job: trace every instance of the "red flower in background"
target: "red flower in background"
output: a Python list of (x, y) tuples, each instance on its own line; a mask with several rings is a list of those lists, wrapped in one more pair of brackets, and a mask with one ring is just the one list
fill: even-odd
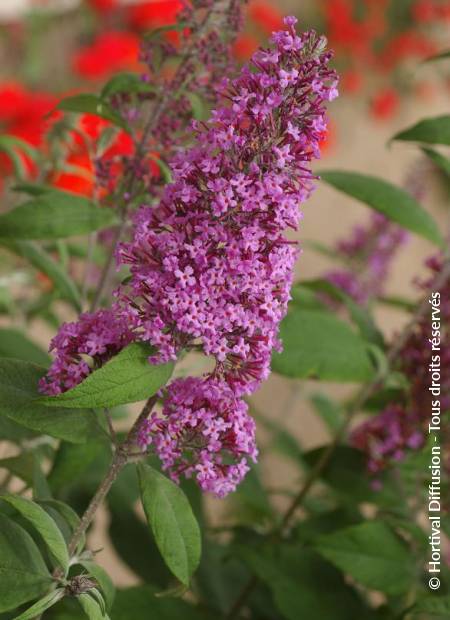
[(371, 113), (373, 117), (379, 120), (388, 120), (394, 116), (398, 109), (400, 104), (400, 100), (398, 92), (393, 89), (394, 88), (387, 87), (376, 94), (371, 103)]
[[(110, 126), (109, 122), (94, 115), (84, 113), (80, 117), (75, 131), (70, 132), (71, 144), (65, 160), (65, 165), (73, 168), (73, 170), (64, 170), (56, 171), (50, 175), (49, 182), (60, 189), (92, 197), (95, 187), (95, 170), (92, 155), (95, 151), (96, 143), (104, 129)], [(122, 168), (122, 157), (133, 153), (133, 143), (131, 137), (125, 132), (120, 130), (112, 142), (102, 155), (102, 159), (110, 162), (111, 179), (116, 179)]]
[(450, 3), (446, 0), (437, 1), (435, 0), (417, 0), (412, 7), (412, 16), (418, 23), (429, 23), (435, 21), (450, 19)]
[(249, 59), (259, 46), (259, 41), (254, 35), (250, 34), (243, 34), (238, 36), (236, 40), (233, 45), (233, 54), (236, 59), (241, 62), (244, 62)]
[(413, 31), (401, 32), (391, 40), (386, 46), (380, 58), (381, 65), (385, 68), (391, 70), (397, 66), (401, 62), (410, 58), (422, 59), (433, 54), (437, 51), (436, 46), (433, 41), (429, 39), (426, 35)]
[(130, 26), (138, 30), (153, 29), (164, 26), (172, 25), (176, 24), (178, 15), (183, 8), (183, 3), (179, 0), (156, 0), (148, 2), (140, 2), (135, 4), (131, 4), (126, 10), (127, 21)]
[[(49, 113), (54, 109), (58, 98), (48, 93), (28, 90), (18, 82), (9, 81), (0, 84), (0, 127), (1, 133), (8, 134), (21, 139), (35, 147), (40, 147), (43, 143), (45, 133), (51, 121), (48, 117)], [(13, 169), (11, 161), (5, 153), (0, 153), (0, 176), (7, 176), (11, 174)], [(28, 172), (32, 177), (35, 172), (35, 165), (27, 155), (19, 150), (19, 155), (23, 161)], [(54, 113), (53, 119), (60, 114)]]
[(109, 12), (117, 7), (117, 0), (88, 0), (88, 4), (95, 10), (100, 13), (105, 13)]
[(274, 4), (263, 0), (250, 0), (248, 8), (248, 13), (251, 20), (260, 27), (268, 35), (275, 31), (284, 29), (283, 14), (278, 10)]
[(138, 63), (139, 45), (139, 39), (136, 34), (120, 31), (110, 31), (99, 34), (92, 44), (83, 48), (74, 55), (72, 62), (74, 72), (79, 76), (85, 79), (92, 80), (103, 79), (115, 72), (127, 69), (135, 69)]

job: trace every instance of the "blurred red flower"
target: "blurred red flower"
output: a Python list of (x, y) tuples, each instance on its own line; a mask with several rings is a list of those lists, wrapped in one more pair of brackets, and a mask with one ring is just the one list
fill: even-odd
[[(1, 133), (12, 135), (23, 140), (33, 146), (38, 147), (42, 145), (45, 133), (51, 121), (48, 115), (54, 108), (57, 102), (57, 98), (50, 94), (26, 89), (22, 84), (12, 81), (0, 83), (0, 129)], [(0, 153), (0, 176), (9, 176), (13, 170), (11, 161), (5, 153)], [(35, 172), (35, 165), (27, 155), (19, 150), (19, 155), (23, 161), (28, 172), (32, 176)], [(54, 119), (59, 113), (53, 113)]]
[(393, 117), (398, 110), (400, 102), (399, 94), (393, 88), (387, 87), (387, 88), (380, 90), (373, 98), (370, 109), (372, 116), (380, 120), (387, 120)]
[(253, 35), (244, 33), (238, 36), (232, 47), (234, 57), (239, 61), (243, 62), (249, 59), (253, 53), (257, 50), (260, 44), (258, 39)]
[(88, 4), (95, 10), (100, 13), (106, 13), (116, 8), (117, 6), (117, 0), (88, 0)]
[(119, 31), (109, 31), (101, 34), (89, 45), (76, 52), (72, 59), (72, 64), (74, 72), (79, 76), (85, 79), (91, 80), (102, 79), (117, 71), (136, 68), (138, 63), (139, 45), (139, 38), (134, 33)]
[(127, 20), (130, 26), (138, 30), (152, 29), (177, 23), (177, 17), (183, 7), (181, 0), (154, 0), (152, 1), (135, 3), (127, 7)]
[(283, 29), (285, 27), (283, 21), (283, 14), (277, 9), (275, 4), (264, 0), (250, 0), (248, 8), (249, 18), (255, 23), (262, 28), (262, 29), (268, 36), (274, 31)]

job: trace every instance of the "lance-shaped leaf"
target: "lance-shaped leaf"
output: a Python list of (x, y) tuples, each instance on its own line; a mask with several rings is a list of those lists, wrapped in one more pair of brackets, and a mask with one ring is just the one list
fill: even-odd
[(374, 376), (374, 369), (367, 348), (367, 343), (356, 334), (350, 326), (330, 313), (318, 310), (311, 310), (298, 307), (294, 304), (281, 325), (280, 334), (283, 345), (283, 352), (273, 354), (272, 363), (273, 370), (283, 375), (294, 378), (312, 378), (322, 380), (340, 382), (359, 382), (368, 380)]
[(38, 601), (25, 611), (18, 616), (13, 619), (15, 620), (32, 620), (40, 617), (42, 613), (50, 608), (62, 599), (65, 595), (64, 589), (61, 588), (51, 592)]
[(8, 494), (6, 495), (0, 495), (0, 499), (12, 505), (27, 520), (28, 520), (39, 533), (45, 542), (51, 554), (56, 561), (56, 565), (62, 567), (66, 574), (69, 564), (69, 556), (67, 547), (64, 539), (60, 531), (55, 522), (47, 513), (43, 508), (34, 502), (22, 497)]
[(450, 145), (450, 115), (442, 115), (442, 116), (423, 119), (414, 125), (394, 135), (391, 140), (419, 142), (429, 144), (433, 144)]
[(315, 545), (318, 552), (347, 574), (366, 587), (392, 595), (399, 595), (407, 592), (415, 581), (415, 567), (411, 560), (410, 554), (406, 546), (393, 532), (386, 524), (380, 521), (369, 521), (320, 537)]
[(52, 578), (36, 545), (29, 534), (21, 527), (5, 516), (0, 513), (0, 612), (12, 610), (19, 606), (44, 594), (52, 582)]
[(109, 620), (108, 616), (102, 608), (102, 604), (94, 597), (91, 590), (90, 592), (80, 594), (77, 599), (85, 614), (90, 620)]
[(28, 201), (4, 214), (0, 215), (0, 238), (11, 240), (34, 239), (56, 239), (85, 234), (113, 225), (117, 218), (111, 209), (97, 207), (90, 200), (64, 192), (48, 192)]
[(8, 357), (32, 362), (46, 367), (50, 362), (50, 357), (40, 347), (30, 340), (20, 331), (16, 329), (4, 328), (0, 328), (0, 357)]
[(170, 378), (173, 368), (173, 363), (156, 365), (149, 363), (148, 358), (155, 352), (150, 346), (143, 343), (131, 343), (102, 367), (91, 374), (81, 383), (74, 388), (60, 395), (39, 399), (40, 402), (51, 407), (63, 407), (86, 408), (108, 407), (135, 402), (148, 398), (157, 392)]
[(422, 618), (432, 618), (436, 616), (441, 619), (450, 617), (450, 595), (441, 596), (435, 595), (429, 595), (431, 596), (426, 596), (420, 599), (409, 612), (412, 616), (419, 616)]
[(372, 176), (351, 172), (329, 170), (321, 172), (321, 179), (342, 192), (358, 200), (384, 215), (404, 228), (421, 236), (439, 246), (443, 246), (443, 239), (438, 227), (434, 220), (408, 192), (386, 181)]
[(106, 83), (101, 92), (101, 99), (104, 100), (118, 93), (144, 93), (157, 92), (157, 87), (153, 84), (148, 83), (142, 80), (138, 74), (129, 72), (123, 72), (115, 75)]
[(12, 252), (28, 260), (35, 268), (48, 276), (53, 283), (63, 299), (69, 301), (78, 312), (81, 311), (80, 294), (77, 287), (64, 268), (57, 262), (42, 248), (33, 242), (23, 241), (8, 241), (1, 243)]
[(427, 147), (423, 147), (421, 150), (449, 179), (450, 177), (450, 159), (434, 149)]
[(113, 604), (115, 596), (115, 587), (110, 577), (103, 568), (94, 562), (86, 560), (78, 562), (97, 582), (105, 600), (106, 607), (109, 611)]
[(0, 361), (0, 416), (4, 416), (28, 428), (62, 439), (76, 443), (82, 443), (93, 436), (96, 432), (96, 424), (94, 415), (90, 411), (61, 408), (56, 409), (47, 407), (37, 402), (38, 392), (38, 380), (46, 374), (46, 369), (28, 362), (3, 357)]
[(184, 584), (188, 586), (192, 575), (199, 564), (201, 551), (201, 537), (199, 527), (188, 501), (182, 490), (173, 482), (150, 467), (143, 464), (138, 464), (138, 470), (142, 502), (147, 519), (154, 535), (157, 546), (166, 564), (176, 577)]
[(87, 93), (89, 94), (81, 94), (64, 98), (58, 104), (56, 108), (67, 112), (92, 114), (101, 117), (126, 130), (128, 130), (127, 122), (106, 102), (95, 94)]
[(434, 62), (442, 60), (450, 59), (450, 49), (449, 51), (448, 49), (433, 55), (423, 60), (423, 64), (424, 63)]

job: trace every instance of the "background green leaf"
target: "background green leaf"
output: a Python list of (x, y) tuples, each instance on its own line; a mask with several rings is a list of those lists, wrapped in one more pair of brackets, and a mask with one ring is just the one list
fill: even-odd
[(374, 370), (367, 349), (366, 343), (344, 322), (327, 312), (308, 310), (298, 307), (294, 304), (281, 324), (280, 335), (283, 345), (283, 352), (273, 354), (272, 363), (273, 370), (285, 376), (296, 378), (312, 378), (329, 381), (342, 382), (354, 382), (365, 381), (374, 376)]
[(75, 283), (66, 271), (64, 267), (57, 262), (43, 249), (34, 243), (25, 241), (7, 242), (3, 241), (3, 245), (16, 254), (28, 260), (35, 268), (48, 276), (55, 286), (62, 298), (70, 302), (77, 311), (81, 311), (80, 294)]
[(428, 118), (422, 120), (410, 127), (394, 135), (391, 140), (420, 142), (430, 144), (450, 145), (450, 115), (443, 115), (438, 117)]
[(407, 592), (415, 581), (415, 568), (406, 545), (397, 537), (387, 525), (380, 521), (369, 521), (359, 525), (353, 526), (319, 538), (314, 545), (318, 552), (344, 572), (366, 587), (392, 595), (398, 595)]
[(20, 330), (12, 328), (0, 328), (0, 357), (7, 357), (31, 362), (43, 366), (48, 366), (50, 362), (50, 356), (46, 353), (36, 344), (27, 338)]
[(66, 574), (69, 566), (69, 559), (68, 550), (64, 539), (56, 524), (43, 508), (34, 502), (25, 498), (8, 494), (9, 495), (0, 495), (0, 499), (7, 502), (20, 512), (25, 519), (30, 522), (39, 533), (45, 542), (51, 554), (56, 559), (56, 566), (61, 566)]
[(0, 216), (0, 237), (16, 241), (22, 239), (56, 239), (85, 234), (114, 225), (116, 217), (112, 209), (98, 207), (88, 200), (84, 198), (67, 193), (57, 192), (49, 192), (27, 202), (5, 213)]
[(0, 361), (0, 416), (4, 416), (28, 428), (75, 443), (82, 443), (97, 433), (96, 419), (93, 413), (85, 410), (62, 409), (48, 408), (37, 402), (39, 379), (46, 374), (46, 370), (32, 363), (2, 357)]
[(36, 545), (29, 534), (21, 527), (5, 516), (0, 513), (0, 612), (12, 610), (21, 605), (44, 594), (52, 582), (51, 577)]
[(408, 192), (382, 179), (367, 175), (351, 172), (327, 170), (320, 173), (321, 179), (340, 191), (360, 201), (384, 215), (404, 228), (425, 238), (437, 245), (442, 246), (443, 240), (438, 227), (434, 220)]

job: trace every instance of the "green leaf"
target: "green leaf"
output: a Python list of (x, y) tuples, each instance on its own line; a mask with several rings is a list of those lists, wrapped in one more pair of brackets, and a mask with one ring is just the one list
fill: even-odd
[(450, 159), (434, 149), (423, 147), (421, 150), (446, 176), (450, 178)]
[(100, 604), (88, 593), (83, 593), (78, 596), (77, 599), (86, 615), (90, 620), (105, 620), (107, 617), (107, 615), (103, 614)]
[(68, 550), (64, 539), (56, 524), (43, 508), (32, 501), (19, 496), (14, 496), (9, 495), (0, 495), (0, 499), (12, 505), (26, 519), (30, 522), (39, 533), (45, 542), (56, 562), (56, 566), (61, 566), (66, 574), (69, 567), (69, 559)]
[(300, 285), (315, 291), (322, 292), (339, 301), (346, 307), (352, 321), (358, 328), (362, 337), (369, 342), (372, 342), (382, 347), (384, 343), (382, 334), (375, 324), (371, 315), (367, 309), (360, 306), (347, 294), (339, 288), (327, 280), (316, 279), (318, 280), (303, 281)]
[(185, 92), (186, 96), (190, 102), (194, 119), (201, 121), (207, 119), (208, 115), (205, 104), (201, 97), (197, 93), (193, 92)]
[(147, 525), (135, 514), (133, 507), (139, 496), (136, 468), (130, 464), (121, 472), (108, 497), (110, 517), (110, 522), (108, 534), (116, 552), (120, 557), (143, 581), (154, 584), (161, 590), (169, 586), (172, 576), (161, 558), (153, 536)]
[(189, 503), (181, 489), (174, 483), (147, 465), (139, 463), (138, 469), (142, 503), (150, 526), (161, 554), (167, 565), (176, 577), (185, 585), (189, 585), (190, 579), (200, 561), (201, 549), (201, 538), (199, 528)]
[(450, 114), (437, 117), (427, 118), (420, 121), (414, 125), (394, 135), (390, 140), (420, 142), (430, 144), (435, 144), (450, 145)]
[(76, 443), (82, 443), (93, 436), (96, 431), (96, 421), (92, 412), (76, 410), (48, 408), (37, 402), (39, 379), (46, 374), (46, 370), (32, 363), (2, 357), (0, 361), (0, 414), (28, 428), (62, 439)]
[(55, 239), (84, 234), (114, 225), (116, 217), (112, 209), (96, 207), (90, 200), (67, 193), (57, 192), (44, 194), (21, 205), (0, 216), (0, 237), (13, 240), (28, 239)]
[(109, 121), (123, 129), (128, 131), (128, 125), (124, 120), (110, 105), (95, 94), (81, 94), (65, 98), (57, 104), (57, 109), (68, 112), (79, 113), (86, 113), (95, 115)]
[(138, 74), (129, 72), (123, 72), (115, 75), (106, 83), (101, 92), (100, 98), (103, 100), (118, 93), (142, 93), (157, 92), (155, 85), (144, 82)]
[(16, 254), (28, 260), (35, 268), (48, 276), (60, 293), (62, 298), (70, 302), (77, 311), (81, 312), (80, 294), (77, 287), (64, 268), (57, 263), (47, 252), (34, 243), (25, 241), (18, 241), (16, 242), (3, 242), (3, 245)]
[(245, 562), (270, 589), (276, 605), (285, 619), (292, 620), (306, 619), (335, 620), (347, 620), (355, 618), (372, 619), (370, 611), (352, 588), (347, 585), (343, 578), (335, 568), (325, 562), (311, 550), (292, 545), (288, 548), (284, 547), (261, 550), (257, 551), (249, 547), (240, 547), (239, 552)]
[(157, 591), (153, 586), (147, 585), (141, 585), (118, 591), (113, 608), (112, 616), (113, 620), (173, 620), (177, 619), (188, 620), (201, 620), (205, 618), (203, 614), (191, 604), (179, 599), (160, 598), (156, 596)]
[[(80, 519), (76, 512), (67, 504), (61, 501), (52, 499), (46, 499), (44, 500), (39, 500), (38, 502), (54, 520), (57, 524), (67, 544), (70, 542), (72, 535), (79, 525), (80, 523)], [(80, 539), (77, 549), (78, 554), (84, 547), (85, 543), (85, 536), (83, 535)]]
[(167, 184), (172, 182), (172, 175), (171, 171), (169, 167), (161, 158), (150, 153), (146, 155), (152, 160), (159, 168), (161, 175), (163, 179)]
[(342, 428), (343, 422), (343, 415), (344, 413), (341, 407), (336, 403), (331, 400), (325, 394), (317, 393), (311, 396), (310, 400), (315, 410), (326, 424), (330, 431), (334, 433), (338, 432)]
[(274, 512), (263, 484), (257, 467), (253, 466), (247, 474), (242, 482), (236, 490), (231, 499), (232, 514), (237, 520), (239, 524), (247, 524), (251, 526), (273, 522), (274, 518)]
[(50, 358), (40, 347), (30, 340), (20, 331), (16, 329), (0, 328), (0, 357), (7, 357), (35, 363), (44, 366), (48, 366), (50, 362)]
[[(372, 489), (368, 475), (361, 476), (361, 472), (365, 472), (367, 467), (365, 454), (360, 451), (345, 445), (339, 445), (335, 449), (326, 466), (322, 471), (320, 477), (325, 482), (334, 490), (341, 500), (354, 505), (363, 502), (369, 502), (385, 506), (391, 506), (394, 502), (400, 510), (402, 505), (397, 495), (392, 493), (389, 484), (384, 484), (382, 489), (376, 491)], [(311, 468), (315, 467), (321, 458), (326, 447), (320, 447), (303, 454), (304, 461)]]
[(415, 567), (410, 554), (406, 546), (393, 532), (386, 524), (380, 521), (369, 521), (362, 524), (350, 527), (325, 536), (320, 537), (314, 545), (318, 552), (347, 574), (366, 587), (383, 592), (390, 595), (400, 595), (408, 591), (415, 581)]
[(91, 374), (81, 383), (77, 386), (60, 395), (38, 399), (40, 402), (51, 407), (64, 407), (87, 408), (108, 407), (140, 401), (150, 397), (158, 391), (168, 380), (171, 376), (174, 364), (170, 363), (158, 365), (149, 364), (148, 359), (154, 351), (149, 345), (142, 343), (131, 343), (102, 367)]
[(0, 468), (5, 468), (12, 474), (23, 480), (27, 485), (31, 487), (34, 479), (35, 461), (34, 455), (30, 452), (24, 452), (16, 456), (3, 459), (0, 460)]
[(352, 172), (336, 171), (322, 171), (320, 175), (322, 180), (344, 193), (364, 203), (375, 210), (381, 213), (404, 228), (421, 236), (439, 246), (443, 246), (443, 239), (438, 227), (434, 220), (408, 192), (384, 180), (371, 176)]
[(0, 152), (6, 153), (11, 160), (14, 168), (15, 175), (19, 178), (25, 178), (27, 174), (27, 171), (23, 157), (22, 152), (27, 154), (31, 159), (36, 160), (37, 152), (29, 143), (15, 136), (4, 134), (0, 136)]
[(94, 562), (85, 560), (79, 562), (80, 565), (84, 567), (91, 577), (93, 577), (97, 582), (104, 596), (107, 610), (110, 610), (113, 604), (115, 596), (115, 587), (110, 577), (103, 568)]
[(21, 444), (23, 440), (36, 436), (37, 433), (26, 428), (7, 418), (0, 415), (0, 439), (6, 439), (14, 443)]
[(418, 601), (416, 604), (408, 613), (413, 615), (426, 614), (429, 616), (441, 616), (444, 618), (450, 617), (450, 595), (443, 596), (431, 595), (432, 596), (425, 597)]
[(48, 476), (48, 480), (51, 488), (55, 495), (59, 495), (62, 491), (66, 491), (81, 478), (96, 458), (105, 450), (110, 454), (105, 442), (95, 439), (82, 444), (77, 444), (61, 443), (54, 459), (52, 468)]
[(19, 606), (44, 594), (52, 582), (51, 577), (36, 545), (29, 534), (22, 528), (4, 515), (0, 514), (0, 612), (12, 610)]
[(374, 369), (371, 363), (365, 342), (344, 322), (327, 312), (307, 310), (293, 305), (281, 325), (280, 334), (284, 349), (282, 353), (274, 353), (272, 360), (272, 368), (277, 372), (288, 377), (299, 378), (312, 378), (329, 381), (342, 382), (365, 382), (374, 376)]
[(441, 52), (431, 56), (427, 58), (422, 63), (426, 63), (438, 61), (450, 58), (450, 50), (445, 50)]
[(63, 589), (58, 589), (52, 592), (51, 592), (45, 596), (20, 615), (15, 617), (14, 620), (32, 620), (40, 616), (43, 612), (47, 610), (54, 605), (63, 598), (65, 594)]

